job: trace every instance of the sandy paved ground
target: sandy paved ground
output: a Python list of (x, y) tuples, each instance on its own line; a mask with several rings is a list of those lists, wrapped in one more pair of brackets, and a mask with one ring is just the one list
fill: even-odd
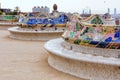
[(35, 41), (25, 41), (15, 40), (8, 38), (9, 32), (6, 30), (2, 29), (1, 31), (0, 29), (0, 80), (84, 80), (69, 75), (58, 71), (49, 66), (47, 62), (47, 58), (49, 54), (46, 51), (43, 47), (44, 43), (45, 42)]

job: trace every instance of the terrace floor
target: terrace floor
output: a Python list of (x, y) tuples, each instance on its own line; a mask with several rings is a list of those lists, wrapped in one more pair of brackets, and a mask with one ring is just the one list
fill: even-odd
[(49, 54), (43, 47), (45, 42), (37, 41), (28, 41), (14, 40), (9, 38), (9, 31), (7, 31), (7, 28), (9, 27), (0, 27), (0, 80), (82, 80), (84, 79), (77, 78), (56, 70), (49, 66), (48, 62), (47, 64), (47, 59)]

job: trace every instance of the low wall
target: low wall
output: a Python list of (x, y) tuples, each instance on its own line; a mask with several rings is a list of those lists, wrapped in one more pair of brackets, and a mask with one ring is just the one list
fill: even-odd
[(54, 39), (49, 41), (45, 44), (44, 48), (45, 46), (45, 48), (50, 54), (48, 58), (48, 62), (50, 66), (56, 69), (65, 73), (85, 79), (90, 80), (119, 80), (120, 78), (120, 59), (114, 58), (110, 57), (112, 58), (108, 58), (101, 56), (95, 56), (88, 54), (79, 53), (71, 50), (66, 49), (60, 45), (64, 41), (61, 39)]
[(14, 28), (10, 28), (8, 29), (10, 33), (10, 38), (22, 40), (40, 40), (44, 41), (52, 39), (57, 38), (61, 36), (63, 32), (59, 32), (55, 31), (56, 32), (52, 31), (47, 32), (49, 31), (23, 31), (16, 29), (19, 27), (12, 27)]

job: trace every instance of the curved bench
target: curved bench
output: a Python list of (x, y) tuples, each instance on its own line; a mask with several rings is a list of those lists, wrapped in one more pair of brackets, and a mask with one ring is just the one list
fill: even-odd
[(50, 65), (51, 66), (56, 69), (63, 72), (76, 76), (82, 78), (90, 80), (119, 80), (120, 78), (120, 59), (111, 57), (107, 58), (108, 57), (98, 56), (94, 56), (90, 54), (85, 54), (81, 53), (66, 49), (61, 45), (64, 40), (60, 39), (55, 39), (48, 41), (44, 46), (44, 47), (49, 53), (50, 51), (50, 56), (48, 58), (48, 62)]
[(29, 31), (25, 30), (21, 30), (17, 29), (20, 27), (12, 27), (14, 28), (10, 28), (8, 29), (10, 33), (10, 38), (22, 40), (43, 40), (44, 41), (56, 38), (60, 37), (62, 35), (63, 31), (56, 31), (58, 30), (54, 31), (44, 31), (46, 30), (41, 31), (37, 31), (33, 30), (35, 31), (31, 31), (27, 30)]
[(71, 50), (71, 47), (73, 51), (82, 53), (86, 54), (90, 54), (95, 56), (99, 56), (108, 57), (120, 58), (120, 49), (113, 49), (103, 48), (99, 48), (87, 46), (80, 45), (72, 44), (68, 43), (70, 42), (64, 41), (62, 44), (63, 47), (67, 49)]

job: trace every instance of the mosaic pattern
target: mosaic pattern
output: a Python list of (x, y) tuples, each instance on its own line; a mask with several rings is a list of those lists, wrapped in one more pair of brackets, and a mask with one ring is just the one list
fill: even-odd
[(63, 35), (62, 35), (65, 40), (75, 44), (82, 45), (92, 46), (102, 48), (118, 49), (120, 49), (120, 31), (119, 27), (113, 26), (109, 26), (102, 24), (105, 22), (97, 16), (91, 20), (89, 22), (93, 23), (89, 25), (89, 23), (87, 24), (82, 23), (77, 16), (73, 15), (70, 22), (67, 24), (67, 28)]
[[(67, 25), (65, 25), (68, 20), (68, 17), (65, 15), (63, 14), (55, 18), (51, 18), (39, 17), (32, 17), (26, 18), (28, 17), (22, 17), (19, 19), (20, 25), (18, 26), (25, 27), (46, 27), (50, 26), (48, 27), (60, 26), (64, 27)], [(62, 24), (63, 24), (63, 25), (62, 26)]]

